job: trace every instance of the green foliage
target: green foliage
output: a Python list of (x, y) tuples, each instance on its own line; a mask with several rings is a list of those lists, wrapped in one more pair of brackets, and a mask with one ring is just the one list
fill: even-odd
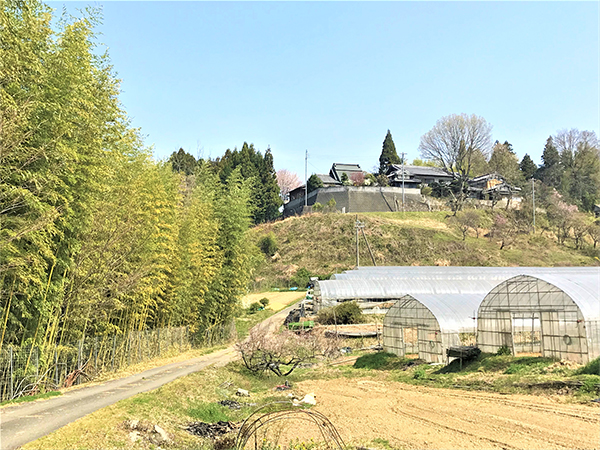
[(507, 346), (502, 346), (497, 350), (496, 355), (500, 356), (507, 355), (511, 355), (512, 353), (511, 349)]
[(538, 168), (537, 166), (529, 155), (526, 153), (520, 163), (519, 168), (522, 174), (523, 179), (528, 180), (533, 178)]
[(313, 174), (308, 178), (307, 183), (307, 187), (308, 193), (309, 193), (324, 186), (322, 180), (315, 174)]
[(260, 238), (258, 245), (260, 249), (265, 255), (270, 257), (274, 255), (278, 250), (278, 246), (275, 234), (271, 233), (267, 235)]
[(313, 275), (306, 268), (302, 267), (297, 269), (296, 273), (291, 280), (291, 284), (299, 287), (303, 288), (309, 284), (310, 279)]
[(423, 380), (427, 378), (427, 374), (426, 370), (424, 366), (420, 365), (414, 370), (413, 374), (413, 378), (416, 380)]
[(319, 310), (317, 317), (319, 322), (323, 324), (355, 324), (364, 322), (365, 318), (359, 305), (355, 301), (341, 303), (333, 307)]
[(581, 374), (600, 375), (600, 357), (598, 357), (577, 370), (577, 374)]
[(177, 152), (173, 152), (169, 158), (168, 161), (174, 171), (182, 173), (189, 176), (193, 174), (196, 168), (197, 162), (194, 156), (186, 152), (181, 148)]
[(431, 187), (426, 185), (423, 185), (421, 188), (421, 194), (427, 196), (431, 196), (433, 191)]
[(267, 149), (263, 155), (251, 145), (244, 142), (241, 149), (227, 150), (223, 156), (214, 161), (214, 165), (222, 182), (226, 183), (235, 171), (238, 170), (238, 177), (249, 182), (251, 202), (253, 206), (252, 217), (255, 224), (271, 221), (280, 216), (279, 208), (283, 204), (273, 164), (273, 158), (271, 150)]
[(400, 164), (401, 160), (397, 153), (390, 130), (388, 130), (382, 145), (382, 151), (379, 158), (379, 174), (382, 175), (386, 172), (389, 165), (394, 164)]
[(315, 202), (312, 206), (312, 211), (315, 212), (322, 212), (324, 208), (324, 206), (319, 202)]
[(410, 360), (406, 358), (398, 358), (395, 354), (386, 352), (377, 352), (360, 356), (353, 365), (354, 368), (359, 369), (388, 370), (398, 369), (406, 365)]
[(220, 421), (228, 421), (232, 419), (228, 413), (229, 409), (217, 403), (203, 403), (187, 410), (187, 415), (192, 419), (209, 423), (214, 423)]
[[(206, 338), (231, 323), (239, 298), (245, 290), (257, 255), (247, 236), (251, 214), (251, 182), (232, 169), (224, 183), (213, 173), (213, 167), (203, 162), (198, 168), (194, 158), (182, 150), (171, 156), (169, 163), (155, 161), (119, 104), (120, 87), (106, 54), (98, 55), (94, 27), (99, 21), (99, 13), (92, 8), (80, 13), (80, 17), (63, 17), (53, 30), (51, 10), (33, 0), (3, 2), (0, 12), (0, 56), (3, 72), (0, 115), (0, 297), (3, 342), (31, 342), (50, 345), (87, 336), (129, 332), (154, 326), (186, 325)], [(269, 185), (270, 154), (264, 156), (263, 186)]]
[(335, 198), (331, 198), (326, 204), (326, 208), (328, 212), (335, 212), (336, 210), (336, 206), (337, 204)]
[(518, 159), (510, 143), (506, 142), (502, 145), (497, 141), (493, 148), (491, 156), (488, 164), (491, 171), (500, 174), (509, 183), (516, 184), (521, 178), (521, 173)]
[(269, 304), (270, 302), (268, 298), (265, 297), (261, 299), (260, 298), (259, 302), (265, 309)]
[(263, 309), (263, 306), (258, 302), (254, 302), (250, 304), (248, 308), (248, 312), (251, 314), (253, 314)]

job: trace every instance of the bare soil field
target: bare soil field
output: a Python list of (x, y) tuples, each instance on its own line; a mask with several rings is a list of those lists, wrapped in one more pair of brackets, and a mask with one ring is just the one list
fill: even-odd
[(417, 449), (600, 449), (600, 408), (597, 404), (585, 405), (559, 403), (555, 399), (525, 395), (510, 395), (431, 388), (379, 380), (375, 378), (338, 379), (302, 381), (296, 387), (304, 393), (314, 393), (317, 401), (316, 410), (326, 415), (336, 427), (346, 442), (370, 442), (384, 437), (392, 448)]
[(280, 292), (274, 291), (276, 292), (266, 292), (246, 295), (242, 299), (242, 306), (246, 308), (253, 302), (259, 302), (259, 300), (265, 297), (269, 299), (269, 307), (275, 311), (278, 311), (282, 309), (295, 301), (304, 297), (306, 293), (303, 291), (292, 291)]

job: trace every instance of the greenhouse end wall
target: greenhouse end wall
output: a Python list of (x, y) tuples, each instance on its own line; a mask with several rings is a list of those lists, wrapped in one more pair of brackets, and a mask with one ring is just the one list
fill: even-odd
[[(495, 353), (502, 347), (507, 347), (514, 354), (521, 352), (540, 353), (542, 356), (570, 360), (583, 364), (598, 356), (598, 344), (600, 336), (600, 325), (597, 318), (586, 319), (576, 301), (562, 289), (538, 277), (526, 276), (517, 276), (499, 284), (483, 299), (478, 312), (477, 344), (483, 352)], [(515, 337), (524, 332), (519, 327), (527, 328), (528, 321), (531, 325), (530, 341), (525, 345)], [(580, 301), (585, 301), (585, 291), (575, 292), (575, 288), (573, 294), (579, 293), (577, 297)], [(587, 283), (574, 283), (576, 288)], [(566, 285), (573, 284), (572, 280), (567, 280)]]
[(384, 318), (383, 329), (383, 345), (384, 351), (396, 354), (398, 356), (403, 357), (409, 354), (418, 354), (419, 358), (431, 363), (441, 363), (445, 361), (445, 349), (452, 345), (457, 345), (459, 338), (458, 333), (443, 333), (437, 319), (429, 309), (409, 294), (397, 301), (390, 309)]

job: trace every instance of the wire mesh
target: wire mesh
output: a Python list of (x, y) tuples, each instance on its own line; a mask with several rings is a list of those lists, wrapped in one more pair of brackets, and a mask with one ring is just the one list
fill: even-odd
[[(133, 332), (123, 335), (115, 335), (86, 338), (73, 343), (48, 347), (32, 346), (4, 346), (0, 351), (0, 401), (10, 400), (25, 395), (31, 395), (81, 383), (94, 378), (103, 373), (116, 371), (124, 367), (169, 354), (182, 352), (192, 347), (192, 340), (187, 327), (176, 327)], [(196, 339), (193, 343), (197, 345), (201, 342)]]

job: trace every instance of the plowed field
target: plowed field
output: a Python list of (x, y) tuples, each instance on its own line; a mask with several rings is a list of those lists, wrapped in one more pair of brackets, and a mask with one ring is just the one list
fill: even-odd
[(317, 402), (316, 410), (326, 415), (336, 427), (346, 442), (366, 442), (379, 438), (385, 438), (393, 448), (427, 449), (600, 449), (600, 407), (594, 405), (564, 404), (548, 398), (524, 395), (508, 395), (422, 387), (368, 378), (352, 379), (312, 380), (299, 383), (298, 388), (303, 392), (315, 394)]

